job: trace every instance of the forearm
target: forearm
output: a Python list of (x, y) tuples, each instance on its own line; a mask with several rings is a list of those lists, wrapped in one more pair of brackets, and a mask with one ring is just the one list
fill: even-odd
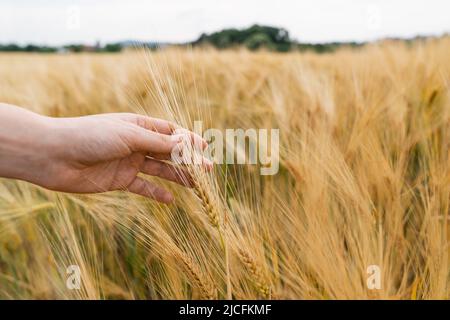
[(49, 118), (45, 117), (24, 109), (14, 106), (0, 103), (0, 177), (12, 178), (19, 179), (35, 183), (42, 179), (41, 175), (45, 174), (43, 169), (48, 165), (48, 155), (49, 147), (48, 142), (49, 138)]

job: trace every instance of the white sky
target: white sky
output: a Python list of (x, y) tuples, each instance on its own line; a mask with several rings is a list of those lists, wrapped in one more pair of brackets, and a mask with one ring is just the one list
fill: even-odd
[(211, 32), (227, 27), (245, 27), (255, 23), (279, 26), (287, 28), (293, 38), (303, 42), (354, 41), (370, 40), (388, 36), (407, 37), (418, 35), (439, 35), (450, 30), (450, 1), (446, 0), (315, 0), (305, 1), (283, 0), (100, 0), (0, 0), (0, 43), (10, 42), (47, 44), (54, 45), (78, 42), (93, 43), (97, 40), (108, 42), (132, 39), (177, 42), (194, 40), (203, 32)]

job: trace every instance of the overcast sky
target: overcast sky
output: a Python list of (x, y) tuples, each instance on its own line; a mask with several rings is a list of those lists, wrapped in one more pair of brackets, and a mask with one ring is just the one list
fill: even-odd
[(257, 23), (285, 27), (290, 31), (292, 37), (302, 42), (357, 41), (370, 40), (388, 36), (403, 37), (411, 37), (417, 35), (439, 35), (445, 32), (450, 32), (450, 0), (317, 0), (305, 1), (283, 0), (100, 0), (0, 0), (0, 43), (10, 42), (47, 44), (54, 45), (78, 42), (93, 43), (98, 40), (108, 42), (131, 39), (177, 42), (194, 40), (203, 32), (211, 32), (227, 27), (244, 27)]

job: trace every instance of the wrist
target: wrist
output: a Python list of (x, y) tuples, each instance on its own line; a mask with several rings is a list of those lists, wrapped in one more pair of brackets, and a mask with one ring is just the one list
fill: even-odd
[(51, 130), (53, 119), (48, 117), (42, 116), (20, 108), (9, 106), (0, 105), (0, 176), (28, 181), (37, 184), (46, 179), (49, 173), (49, 168), (52, 151), (52, 137)]

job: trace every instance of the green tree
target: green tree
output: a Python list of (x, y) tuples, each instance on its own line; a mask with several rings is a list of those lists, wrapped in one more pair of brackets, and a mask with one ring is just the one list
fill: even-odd
[(270, 38), (267, 34), (263, 33), (254, 33), (247, 38), (244, 43), (247, 48), (251, 50), (255, 50), (257, 49), (264, 48), (273, 49), (274, 45)]

